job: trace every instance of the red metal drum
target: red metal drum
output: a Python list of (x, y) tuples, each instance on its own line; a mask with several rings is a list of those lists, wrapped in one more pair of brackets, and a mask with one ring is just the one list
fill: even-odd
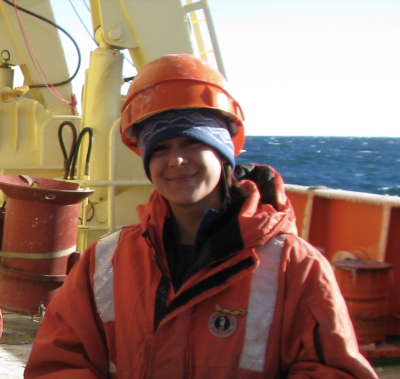
[(343, 296), (346, 302), (350, 316), (354, 326), (359, 345), (385, 341), (386, 336), (388, 305), (390, 288), (392, 281), (391, 274), (392, 264), (385, 262), (354, 260), (337, 260), (332, 263), (334, 267), (336, 277)]
[[(80, 207), (80, 203), (94, 191), (79, 189), (79, 184), (34, 177), (29, 177), (33, 182), (33, 186), (17, 174), (0, 176), (0, 189), (7, 195), (7, 200), (4, 221), (2, 244), (2, 256), (0, 266), (0, 306), (12, 312), (21, 314), (34, 315), (38, 312), (38, 308), (42, 304), (46, 307), (66, 278), (70, 265), (71, 257), (75, 258), (76, 243), (77, 237)], [(7, 252), (11, 252), (10, 256), (3, 256)]]

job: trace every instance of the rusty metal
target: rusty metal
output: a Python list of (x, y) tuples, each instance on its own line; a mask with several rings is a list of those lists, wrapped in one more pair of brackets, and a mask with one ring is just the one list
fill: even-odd
[(385, 262), (354, 260), (340, 260), (332, 262), (338, 283), (347, 305), (351, 319), (353, 323), (359, 344), (364, 345), (384, 341), (386, 337), (387, 323), (387, 314), (390, 288), (392, 281), (391, 274), (392, 264)]
[(46, 307), (66, 278), (71, 266), (70, 255), (75, 252), (78, 229), (80, 202), (90, 195), (93, 191), (79, 189), (79, 184), (27, 176), (5, 175), (0, 177), (0, 188), (8, 198), (5, 211), (0, 268), (0, 306), (9, 311), (27, 315), (35, 315), (41, 302)]

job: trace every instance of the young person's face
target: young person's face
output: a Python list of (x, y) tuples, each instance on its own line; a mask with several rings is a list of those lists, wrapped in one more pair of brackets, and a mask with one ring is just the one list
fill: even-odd
[(221, 160), (217, 152), (209, 146), (195, 139), (186, 137), (180, 137), (160, 142), (154, 149), (151, 156), (149, 167), (153, 183), (163, 196), (169, 203), (173, 212), (175, 207), (182, 207), (190, 206), (195, 204), (203, 206), (204, 210), (210, 208), (220, 210), (222, 202), (219, 184), (221, 176), (222, 168)]

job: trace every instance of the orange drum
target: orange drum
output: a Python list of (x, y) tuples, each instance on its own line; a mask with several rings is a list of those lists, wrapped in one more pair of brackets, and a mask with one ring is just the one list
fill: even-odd
[(386, 262), (367, 261), (357, 260), (337, 260), (332, 263), (334, 267), (335, 273), (338, 283), (347, 305), (349, 313), (353, 323), (359, 344), (362, 345), (384, 341), (386, 337), (387, 318), (390, 287), (392, 283), (391, 273), (392, 265)]
[(70, 267), (71, 260), (75, 259), (80, 207), (80, 202), (90, 195), (93, 191), (79, 189), (79, 184), (34, 177), (26, 177), (15, 175), (0, 176), (0, 188), (7, 197), (4, 221), (0, 267), (0, 306), (14, 313), (33, 315), (37, 314), (39, 307), (46, 307), (58, 289), (65, 280)]

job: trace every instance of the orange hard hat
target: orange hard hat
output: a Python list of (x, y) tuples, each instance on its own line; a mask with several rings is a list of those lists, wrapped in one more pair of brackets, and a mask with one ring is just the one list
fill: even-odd
[(141, 155), (138, 145), (138, 137), (135, 129), (135, 125), (147, 118), (158, 113), (173, 109), (198, 108), (205, 108), (217, 110), (229, 118), (229, 129), (235, 150), (235, 156), (239, 155), (243, 147), (245, 139), (243, 122), (244, 118), (240, 105), (234, 99), (227, 90), (227, 82), (222, 74), (205, 61), (190, 54), (170, 54), (162, 57), (147, 64), (138, 74), (132, 82), (123, 107), (120, 121), (122, 140), (130, 149)]

